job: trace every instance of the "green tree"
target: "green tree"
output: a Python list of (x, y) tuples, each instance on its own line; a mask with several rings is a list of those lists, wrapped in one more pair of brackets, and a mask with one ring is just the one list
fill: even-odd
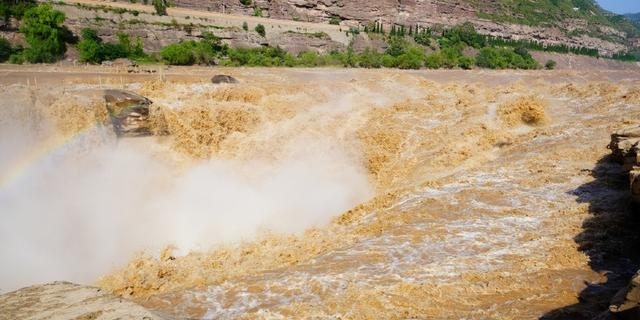
[(507, 67), (508, 63), (498, 51), (497, 48), (487, 47), (480, 49), (480, 50), (476, 57), (476, 63), (479, 67), (495, 69), (503, 69)]
[(424, 64), (425, 57), (424, 50), (420, 47), (414, 46), (410, 46), (406, 51), (406, 52), (396, 58), (397, 63), (397, 67), (401, 69), (420, 69)]
[(422, 32), (416, 32), (414, 36), (414, 41), (419, 44), (425, 46), (430, 46), (431, 44), (431, 34), (425, 31), (420, 31)]
[(549, 70), (553, 70), (556, 66), (556, 61), (552, 60), (547, 60), (547, 62), (545, 64), (545, 69)]
[(245, 21), (244, 23), (243, 21), (242, 28), (244, 31), (248, 31), (248, 23)]
[(175, 44), (171, 44), (161, 49), (160, 54), (163, 60), (167, 63), (173, 65), (191, 65), (195, 63), (195, 57), (193, 53), (193, 49), (190, 41), (188, 42), (179, 43)]
[(449, 69), (457, 67), (459, 63), (459, 59), (462, 55), (462, 50), (460, 46), (455, 46), (453, 47), (446, 47), (442, 49), (440, 53), (441, 53), (443, 59), (442, 62), (444, 67)]
[(152, 0), (152, 3), (154, 7), (157, 14), (161, 16), (167, 15), (167, 8), (169, 5), (168, 0)]
[(460, 68), (467, 70), (472, 69), (474, 64), (475, 64), (475, 60), (473, 57), (463, 56), (465, 55), (458, 57), (458, 64)]
[(81, 39), (76, 46), (78, 51), (79, 57), (79, 61), (83, 62), (98, 63), (102, 62), (104, 59), (104, 55), (102, 43), (102, 39), (98, 36), (95, 30), (89, 28), (85, 28), (81, 30)]
[(473, 24), (469, 22), (464, 23), (453, 28), (448, 33), (453, 40), (455, 40), (466, 43), (466, 44), (475, 48), (480, 48), (486, 46), (486, 39), (481, 35), (477, 33)]
[(395, 57), (387, 53), (388, 54), (384, 54), (382, 58), (382, 65), (387, 68), (393, 68), (397, 67), (397, 62)]
[(528, 54), (524, 56), (521, 50), (521, 54), (515, 53), (513, 48), (501, 48), (485, 47), (480, 50), (476, 58), (476, 65), (486, 68), (497, 69), (515, 68), (526, 69), (534, 69), (538, 68), (538, 63)]
[(358, 66), (366, 68), (380, 68), (382, 65), (382, 55), (373, 49), (367, 48), (358, 56)]
[(265, 37), (266, 33), (264, 25), (260, 24), (258, 24), (257, 26), (256, 24), (255, 30), (260, 36)]
[(129, 35), (121, 32), (117, 33), (118, 39), (118, 43), (103, 43), (102, 39), (97, 34), (95, 30), (88, 28), (81, 29), (82, 38), (78, 43), (76, 47), (78, 50), (80, 62), (99, 63), (106, 60), (110, 60), (127, 57), (134, 59), (139, 59), (147, 57), (143, 49), (143, 43), (139, 37), (136, 38), (135, 42), (132, 42)]
[(23, 56), (25, 60), (33, 63), (45, 62), (46, 63), (53, 62), (63, 57), (66, 50), (66, 41), (70, 39), (71, 33), (65, 28), (62, 25), (65, 19), (64, 13), (53, 9), (50, 4), (43, 4), (29, 9), (24, 13), (23, 21), (20, 30), (25, 36), (28, 46), (23, 52)]
[(12, 48), (10, 42), (6, 39), (4, 37), (0, 37), (0, 62), (4, 62), (10, 58), (12, 52)]
[(314, 67), (319, 65), (319, 59), (318, 54), (314, 51), (304, 51), (306, 52), (301, 52), (298, 58), (298, 62), (301, 66), (306, 67)]
[[(217, 57), (223, 54), (227, 54), (228, 50), (227, 45), (222, 45), (220, 39), (214, 36), (213, 34), (205, 32), (202, 40), (198, 41), (189, 40), (169, 45), (161, 49), (160, 54), (164, 62), (173, 65), (212, 64), (215, 57)], [(249, 59), (242, 58), (242, 64), (248, 63)], [(239, 52), (229, 52), (229, 55), (237, 54)]]
[[(393, 36), (387, 41), (388, 47), (386, 50), (386, 53), (392, 56), (397, 57), (405, 53), (408, 45), (407, 41), (400, 37)], [(394, 29), (395, 31), (395, 27), (394, 25)]]
[(442, 55), (439, 53), (434, 53), (425, 57), (425, 66), (430, 69), (438, 69), (442, 67), (444, 63), (444, 59)]
[(528, 51), (524, 46), (519, 46), (514, 49), (514, 53), (515, 53), (526, 59), (531, 58), (531, 56)]
[(21, 20), (25, 12), (32, 7), (36, 6), (36, 0), (0, 0), (0, 16), (3, 20), (4, 24), (8, 24), (11, 17)]

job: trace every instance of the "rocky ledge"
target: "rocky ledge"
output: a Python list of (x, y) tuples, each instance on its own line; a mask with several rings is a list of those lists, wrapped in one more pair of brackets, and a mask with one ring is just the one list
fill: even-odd
[(151, 131), (149, 117), (149, 106), (153, 103), (149, 99), (135, 93), (123, 90), (108, 89), (104, 91), (104, 96), (106, 103), (106, 107), (108, 112), (116, 134), (118, 137), (127, 136), (142, 136), (151, 135)]
[(0, 319), (4, 320), (15, 319), (63, 319), (86, 320), (115, 319), (158, 320), (163, 318), (128, 300), (116, 296), (96, 287), (84, 286), (68, 282), (55, 282), (47, 284), (27, 287), (0, 296)]

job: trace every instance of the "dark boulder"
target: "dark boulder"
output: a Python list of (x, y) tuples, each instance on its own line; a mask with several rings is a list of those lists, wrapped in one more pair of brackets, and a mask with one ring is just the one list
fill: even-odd
[(231, 76), (227, 75), (223, 75), (219, 74), (221, 75), (216, 75), (212, 77), (211, 81), (215, 84), (226, 83), (238, 83), (238, 80)]
[(108, 89), (104, 91), (104, 96), (106, 103), (106, 107), (115, 132), (118, 137), (131, 136), (146, 136), (152, 134), (151, 128), (151, 124), (149, 120), (149, 107), (153, 102), (145, 97), (129, 91), (112, 89)]

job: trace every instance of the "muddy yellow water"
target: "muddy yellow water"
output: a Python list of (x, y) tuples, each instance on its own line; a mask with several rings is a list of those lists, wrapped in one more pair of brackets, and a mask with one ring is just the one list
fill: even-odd
[[(143, 154), (149, 167), (128, 172), (122, 183), (110, 183), (100, 192), (120, 194), (124, 205), (134, 210), (114, 206), (105, 216), (122, 209), (128, 215), (145, 217), (102, 232), (100, 227), (82, 237), (103, 237), (105, 242), (135, 239), (136, 246), (117, 246), (112, 254), (123, 260), (100, 274), (98, 286), (129, 298), (161, 314), (178, 318), (232, 319), (293, 318), (366, 319), (526, 319), (537, 318), (554, 309), (578, 303), (578, 295), (588, 283), (605, 282), (603, 274), (590, 266), (590, 257), (575, 240), (591, 215), (592, 204), (580, 195), (595, 180), (591, 171), (605, 154), (610, 132), (640, 115), (640, 77), (634, 72), (512, 71), (439, 71), (239, 69), (222, 70), (240, 80), (236, 85), (215, 85), (208, 82), (212, 69), (181, 69), (180, 74), (153, 75), (143, 78), (68, 79), (60, 86), (34, 88), (33, 83), (7, 86), (3, 94), (16, 89), (34, 93), (41, 115), (62, 138), (107, 121), (99, 104), (87, 109), (95, 100), (88, 92), (107, 87), (125, 88), (151, 98), (154, 129), (160, 136), (109, 142), (112, 136), (82, 141)], [(73, 160), (91, 154), (91, 146), (74, 149)], [(132, 189), (122, 194), (115, 190), (124, 186)], [(162, 172), (150, 178), (144, 172)], [(78, 170), (95, 170), (90, 164)]]

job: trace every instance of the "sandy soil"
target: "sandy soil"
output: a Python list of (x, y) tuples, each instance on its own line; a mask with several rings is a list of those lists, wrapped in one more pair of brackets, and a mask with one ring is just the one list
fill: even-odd
[[(301, 202), (288, 216), (267, 216), (281, 225), (313, 215), (310, 207), (322, 207), (348, 190), (367, 189), (330, 213), (323, 222), (307, 224), (292, 230), (253, 231), (238, 241), (213, 241), (205, 248), (184, 251), (185, 246), (131, 258), (132, 252), (120, 252), (129, 261), (100, 278), (98, 286), (163, 314), (184, 318), (277, 318), (306, 317), (358, 319), (455, 318), (480, 319), (564, 318), (568, 315), (589, 318), (605, 310), (610, 297), (638, 267), (636, 226), (626, 201), (625, 181), (614, 164), (603, 161), (610, 132), (640, 117), (640, 78), (634, 70), (558, 71), (424, 71), (329, 69), (246, 69), (150, 67), (155, 73), (128, 74), (101, 67), (0, 66), (0, 82), (7, 97), (12, 92), (32, 92), (35, 107), (59, 134), (82, 130), (96, 119), (75, 103), (84, 90), (127, 88), (153, 99), (159, 127), (172, 133), (168, 136), (119, 141), (118, 148), (134, 147), (170, 167), (145, 191), (156, 193), (165, 189), (163, 206), (177, 208), (175, 214), (187, 216), (193, 207), (173, 206), (182, 201), (202, 201), (215, 195), (204, 193), (203, 198), (173, 198), (176, 193), (209, 189), (206, 183), (197, 189), (171, 189), (180, 176), (198, 169), (189, 179), (201, 180), (208, 174), (201, 169), (229, 160), (247, 176), (259, 179), (292, 157), (304, 159), (300, 169), (330, 163), (329, 170), (306, 177), (300, 195), (290, 188), (281, 195), (290, 203), (307, 193), (322, 193), (325, 178), (335, 173), (339, 180), (329, 188), (349, 187), (318, 202)], [(227, 225), (212, 202), (209, 216), (198, 221), (207, 236), (250, 223), (248, 215)], [(217, 72), (232, 75), (242, 82), (237, 85), (211, 85), (208, 79)], [(132, 228), (152, 238), (153, 221)], [(254, 201), (260, 196), (253, 193), (223, 210)], [(163, 229), (169, 246), (173, 223)], [(354, 184), (363, 173), (369, 187)], [(146, 214), (136, 206), (130, 214)]]

